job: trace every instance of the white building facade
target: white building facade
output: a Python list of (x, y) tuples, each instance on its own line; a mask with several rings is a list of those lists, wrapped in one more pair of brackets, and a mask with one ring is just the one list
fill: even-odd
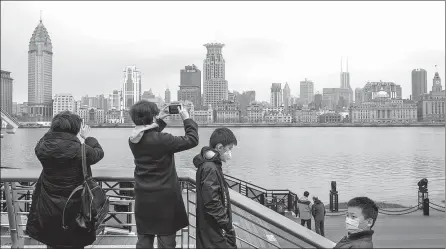
[(76, 113), (76, 102), (71, 94), (56, 94), (54, 98), (53, 105), (53, 116), (54, 116), (61, 112), (65, 111), (69, 111), (73, 113)]

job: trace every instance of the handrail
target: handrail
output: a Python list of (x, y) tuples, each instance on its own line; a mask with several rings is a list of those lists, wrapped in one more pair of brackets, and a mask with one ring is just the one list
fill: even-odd
[[(231, 197), (231, 203), (241, 209), (251, 214), (284, 231), (290, 235), (307, 243), (317, 248), (333, 248), (336, 244), (328, 239), (308, 229), (293, 221), (258, 203), (251, 200), (231, 189), (229, 189)], [(123, 170), (103, 169), (99, 169), (92, 167), (94, 178), (99, 181), (120, 182), (130, 182), (134, 181), (133, 170), (121, 171)], [(1, 182), (33, 182), (37, 181), (41, 171), (36, 169), (19, 170), (11, 169), (2, 169)], [(186, 181), (195, 184), (195, 171), (191, 169), (177, 169), (177, 173), (180, 181)]]

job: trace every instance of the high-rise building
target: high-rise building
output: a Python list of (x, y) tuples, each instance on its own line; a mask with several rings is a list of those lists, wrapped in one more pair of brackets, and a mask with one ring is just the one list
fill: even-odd
[(142, 100), (146, 100), (152, 102), (156, 102), (156, 97), (153, 93), (151, 88), (149, 91), (144, 91), (141, 97)]
[(282, 100), (283, 102), (281, 83), (272, 83), (271, 89), (271, 93), (270, 102), (273, 108), (274, 107), (279, 107), (283, 105)]
[(120, 98), (121, 98), (120, 94), (118, 90), (113, 90), (112, 95), (111, 93), (109, 97), (110, 99), (111, 105), (110, 110), (113, 109), (120, 110)]
[(362, 102), (369, 102), (374, 99), (381, 90), (382, 88), (388, 94), (391, 99), (402, 99), (402, 90), (400, 85), (398, 85), (393, 82), (386, 82), (380, 81), (378, 82), (367, 82), (367, 83), (362, 90), (363, 92), (363, 98)]
[(283, 89), (283, 106), (284, 104), (285, 111), (287, 111), (289, 106), (291, 106), (291, 91), (289, 86), (287, 82), (286, 83)]
[(28, 105), (29, 115), (36, 120), (45, 121), (51, 120), (52, 116), (52, 110), (53, 106), (52, 99), (52, 58), (53, 54), (52, 47), (52, 43), (49, 35), (41, 20), (35, 29), (29, 42), (28, 61)]
[(421, 95), (425, 93), (427, 93), (427, 71), (424, 69), (416, 69), (412, 70), (412, 100), (417, 101), (421, 100)]
[(124, 72), (124, 79), (122, 91), (123, 99), (123, 109), (125, 110), (129, 110), (132, 105), (141, 100), (141, 72), (135, 67), (137, 66), (126, 66), (123, 72)]
[(206, 59), (204, 60), (203, 73), (203, 96), (204, 94), (203, 103), (204, 106), (208, 106), (208, 104), (214, 105), (224, 100), (228, 100), (228, 83), (225, 79), (225, 61), (222, 55), (222, 49), (224, 46), (224, 44), (218, 43), (209, 43), (204, 45), (207, 49)]
[(312, 81), (305, 79), (305, 80), (300, 82), (300, 100), (301, 100), (303, 104), (307, 105), (312, 102), (314, 101), (314, 84)]
[(417, 108), (418, 112), (417, 111), (419, 121), (434, 122), (445, 122), (446, 120), (445, 100), (446, 100), (445, 90), (442, 89), (441, 79), (439, 75), (438, 71), (436, 71), (433, 80), (432, 91), (428, 94), (422, 94), (420, 100), (417, 104)]
[(337, 110), (345, 108), (349, 106), (348, 99), (350, 95), (350, 93), (349, 89), (341, 88), (323, 88), (322, 104), (324, 108), (326, 108), (330, 110)]
[(1, 70), (1, 108), (10, 115), (13, 114), (13, 103), (12, 99), (13, 91), (13, 80), (10, 76), (10, 72)]
[(171, 93), (169, 89), (167, 88), (165, 91), (165, 95), (164, 102), (167, 104), (171, 103)]
[(349, 90), (348, 98), (346, 100), (348, 104), (348, 105), (353, 102), (353, 93), (352, 89), (350, 85), (350, 75), (348, 71), (348, 59), (347, 57), (346, 72), (343, 72), (342, 61), (342, 57), (341, 59), (341, 65), (340, 84), (340, 88)]
[(201, 93), (201, 71), (194, 65), (190, 66), (185, 66), (185, 68), (180, 70), (180, 90), (178, 90), (178, 95), (177, 97), (178, 101), (189, 101), (193, 103), (195, 110), (199, 110), (202, 108)]
[(77, 112), (76, 111), (76, 104), (74, 98), (71, 94), (67, 94), (64, 93), (60, 94), (56, 94), (54, 98), (53, 105), (53, 116), (55, 116), (61, 112), (65, 111), (69, 111), (73, 113)]
[(354, 100), (355, 104), (361, 104), (363, 101), (363, 89), (358, 87), (355, 90), (355, 98)]
[(316, 109), (318, 110), (322, 108), (323, 96), (323, 95), (318, 92), (314, 95), (315, 110)]

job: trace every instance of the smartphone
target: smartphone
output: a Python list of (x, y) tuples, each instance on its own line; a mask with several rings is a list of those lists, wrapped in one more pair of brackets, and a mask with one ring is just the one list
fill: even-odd
[(169, 105), (169, 114), (179, 114), (179, 109), (180, 111), (181, 105), (179, 104), (171, 104), (173, 105)]

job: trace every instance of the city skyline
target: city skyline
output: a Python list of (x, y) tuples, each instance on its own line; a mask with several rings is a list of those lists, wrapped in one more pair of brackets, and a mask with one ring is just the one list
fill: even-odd
[[(425, 68), (430, 79), (434, 72), (434, 64), (439, 65), (439, 74), (444, 76), (444, 22), (439, 22), (444, 16), (444, 8), (431, 6), (444, 6), (444, 3), (404, 3), (405, 11), (397, 23), (389, 25), (380, 19), (366, 21), (366, 8), (386, 16), (399, 9), (397, 3), (387, 3), (384, 11), (381, 3), (348, 3), (350, 12), (356, 8), (357, 12), (350, 14), (362, 28), (354, 27), (343, 36), (344, 41), (340, 43), (332, 26), (346, 20), (335, 20), (333, 24), (322, 24), (316, 21), (307, 23), (304, 27), (299, 26), (295, 32), (313, 36), (309, 41), (273, 29), (272, 25), (285, 24), (282, 17), (263, 28), (263, 35), (258, 35), (263, 23), (259, 16), (253, 15), (256, 24), (251, 26), (252, 36), (242, 34), (242, 28), (236, 28), (235, 24), (244, 27), (248, 25), (237, 12), (227, 25), (219, 21), (205, 36), (200, 29), (179, 42), (163, 36), (159, 33), (165, 29), (177, 30), (167, 19), (161, 27), (157, 27), (153, 36), (148, 38), (141, 32), (130, 38), (123, 36), (110, 37), (111, 28), (117, 28), (109, 16), (122, 7), (118, 2), (112, 2), (110, 13), (104, 15), (104, 26), (95, 33), (98, 23), (92, 21), (93, 13), (101, 3), (91, 4), (91, 8), (82, 13), (82, 18), (71, 18), (67, 10), (84, 8), (85, 3), (38, 3), (2, 2), (2, 69), (11, 72), (14, 77), (14, 102), (27, 102), (27, 54), (23, 47), (28, 45), (30, 35), (39, 21), (40, 9), (43, 10), (43, 21), (54, 45), (53, 72), (53, 93), (70, 92), (77, 99), (86, 94), (92, 95), (109, 94), (120, 86), (122, 68), (128, 65), (135, 65), (141, 70), (142, 92), (152, 89), (155, 95), (163, 95), (166, 85), (171, 85), (172, 99), (176, 99), (180, 76), (178, 71), (186, 65), (202, 65), (206, 52), (201, 44), (215, 41), (226, 44), (223, 53), (226, 63), (226, 78), (230, 90), (242, 91), (255, 90), (257, 100), (270, 100), (270, 85), (275, 82), (288, 83), (293, 96), (299, 96), (299, 82), (306, 78), (314, 82), (314, 92), (322, 92), (322, 88), (339, 87), (339, 60), (341, 56), (349, 56), (350, 84), (352, 88), (363, 87), (369, 81), (391, 81), (402, 86), (404, 99), (411, 95), (411, 71), (415, 68)], [(332, 3), (266, 3), (255, 3), (260, 6), (260, 16), (267, 8), (287, 10), (284, 5), (302, 8), (314, 14), (318, 6), (326, 6)], [(141, 2), (140, 5), (163, 12), (173, 6), (169, 3)], [(411, 29), (424, 28), (429, 39), (419, 38), (409, 39)], [(218, 6), (223, 10), (231, 8), (234, 3), (202, 3), (203, 8)], [(418, 13), (427, 15), (414, 21), (409, 17)], [(335, 41), (320, 40), (321, 36), (332, 35)], [(187, 3), (184, 7), (189, 9), (200, 4)], [(250, 7), (248, 3), (240, 3), (240, 10)], [(139, 28), (144, 19), (140, 16), (135, 25)], [(335, 14), (325, 10), (320, 13), (329, 16)], [(341, 9), (343, 4), (336, 3), (333, 9)], [(57, 21), (61, 15), (68, 16)], [(396, 27), (402, 32), (393, 32)], [(284, 42), (287, 38), (291, 38), (288, 43)], [(354, 45), (360, 41), (362, 46)], [(105, 50), (114, 52), (106, 54)]]

